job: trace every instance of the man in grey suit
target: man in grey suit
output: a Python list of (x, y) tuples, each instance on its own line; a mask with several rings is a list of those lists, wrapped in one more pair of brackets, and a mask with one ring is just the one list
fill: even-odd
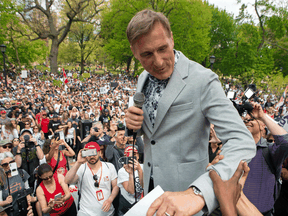
[[(231, 178), (241, 160), (249, 161), (254, 157), (256, 148), (252, 136), (246, 128), (233, 105), (226, 97), (216, 74), (195, 62), (189, 60), (179, 51), (174, 50), (174, 42), (168, 19), (161, 13), (157, 13), (150, 10), (144, 10), (137, 13), (130, 22), (126, 32), (133, 54), (140, 62), (145, 70), (140, 76), (138, 81), (137, 92), (143, 92), (145, 96), (145, 102), (142, 110), (133, 106), (128, 109), (125, 118), (127, 128), (140, 131), (144, 136), (144, 191), (145, 195), (154, 186), (160, 185), (166, 192), (153, 203), (146, 214), (152, 216), (157, 210), (157, 215), (200, 215), (204, 212), (212, 212), (218, 205), (213, 189), (213, 184), (209, 176), (208, 170), (214, 169), (224, 181)], [(208, 147), (210, 124), (214, 124), (214, 128), (219, 138), (223, 143), (222, 153), (225, 157), (220, 162), (206, 169), (208, 162)]]

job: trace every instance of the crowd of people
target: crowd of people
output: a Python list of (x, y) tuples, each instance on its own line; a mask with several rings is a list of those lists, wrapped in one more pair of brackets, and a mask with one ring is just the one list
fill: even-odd
[[(116, 75), (110, 74), (99, 75), (91, 73), (84, 81), (63, 74), (53, 75), (51, 80), (41, 80), (37, 71), (29, 71), (27, 78), (16, 77), (16, 81), (9, 80), (8, 87), (2, 79), (0, 85), (1, 118), (0, 163), (0, 215), (70, 215), (100, 215), (106, 216), (117, 215), (122, 216), (158, 184), (167, 192), (154, 201), (147, 211), (148, 216), (153, 215), (157, 210), (157, 215), (193, 215), (202, 212), (214, 215), (286, 215), (288, 211), (287, 207), (288, 173), (287, 169), (288, 143), (288, 133), (276, 123), (287, 115), (288, 109), (287, 87), (279, 97), (258, 91), (255, 85), (248, 86), (252, 92), (252, 97), (231, 85), (224, 85), (224, 89), (231, 102), (225, 97), (217, 76), (210, 71), (189, 60), (180, 52), (174, 49), (174, 43), (168, 19), (163, 14), (145, 10), (138, 13), (130, 22), (127, 29), (127, 35), (133, 53), (145, 69), (138, 81), (132, 77), (120, 74)], [(137, 83), (137, 92), (142, 91), (145, 96), (143, 110), (136, 106), (129, 106), (132, 97), (136, 91)], [(62, 80), (63, 84), (59, 85), (52, 80)], [(133, 136), (128, 136), (128, 129), (132, 130)], [(220, 204), (220, 209), (213, 210)], [(146, 29), (140, 25), (151, 27)], [(77, 187), (77, 195), (73, 191)], [(208, 144), (209, 128), (210, 140)]]

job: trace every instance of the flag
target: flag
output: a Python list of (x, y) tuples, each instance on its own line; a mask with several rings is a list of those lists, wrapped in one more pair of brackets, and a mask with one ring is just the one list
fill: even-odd
[(67, 84), (68, 82), (66, 74), (64, 68), (63, 69), (63, 77), (65, 78), (64, 83)]

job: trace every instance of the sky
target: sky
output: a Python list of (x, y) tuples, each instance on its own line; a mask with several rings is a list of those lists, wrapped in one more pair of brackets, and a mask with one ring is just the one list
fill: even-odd
[(247, 9), (250, 15), (251, 14), (252, 14), (254, 18), (256, 16), (255, 11), (252, 5), (255, 1), (256, 0), (241, 0), (241, 4), (237, 4), (237, 0), (208, 0), (209, 4), (213, 4), (217, 7), (221, 9), (226, 9), (227, 12), (234, 14), (234, 19), (239, 13), (239, 9), (244, 2), (248, 7)]

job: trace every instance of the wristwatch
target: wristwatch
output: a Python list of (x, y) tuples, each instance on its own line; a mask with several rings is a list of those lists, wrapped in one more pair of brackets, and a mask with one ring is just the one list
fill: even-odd
[(203, 197), (203, 193), (197, 188), (198, 187), (192, 186), (193, 191), (195, 195)]

